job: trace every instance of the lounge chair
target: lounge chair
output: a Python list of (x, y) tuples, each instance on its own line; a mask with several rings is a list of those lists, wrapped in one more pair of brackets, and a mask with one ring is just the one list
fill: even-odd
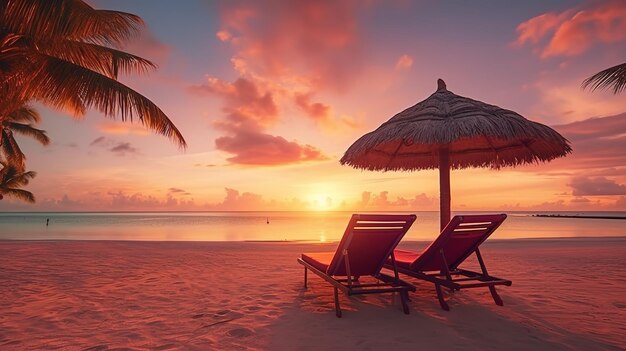
[[(304, 266), (304, 287), (307, 288), (307, 271), (310, 270), (333, 285), (336, 316), (340, 318), (342, 314), (338, 297), (338, 289), (350, 296), (354, 295), (378, 293), (399, 293), (404, 313), (408, 314), (408, 291), (416, 291), (413, 286), (400, 280), (396, 269), (393, 277), (380, 272), (388, 257), (391, 257), (391, 266), (393, 270), (393, 251), (402, 238), (416, 219), (416, 215), (353, 214), (341, 240), (335, 252), (303, 253), (297, 261)], [(364, 283), (360, 281), (360, 277), (371, 276), (375, 278), (376, 282)]]
[[(389, 259), (385, 267), (406, 275), (434, 283), (438, 299), (442, 309), (448, 311), (449, 307), (442, 294), (441, 286), (447, 287), (452, 291), (470, 288), (488, 287), (496, 304), (502, 307), (503, 303), (495, 288), (496, 285), (512, 285), (511, 281), (490, 276), (488, 272), (480, 252), (479, 247), (501, 224), (506, 218), (506, 214), (498, 214), (496, 215), (471, 215), (455, 216), (443, 230), (437, 239), (422, 252), (399, 250), (394, 250), (395, 262)], [(475, 253), (481, 269), (481, 273), (459, 268), (459, 266), (473, 253)]]

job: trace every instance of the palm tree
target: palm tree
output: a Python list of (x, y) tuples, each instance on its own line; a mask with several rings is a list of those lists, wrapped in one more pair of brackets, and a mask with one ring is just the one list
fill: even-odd
[(33, 124), (40, 123), (40, 116), (38, 112), (27, 104), (17, 109), (0, 121), (0, 150), (8, 164), (10, 164), (15, 167), (16, 171), (23, 172), (25, 168), (25, 156), (18, 145), (14, 137), (14, 133), (32, 137), (43, 145), (48, 145), (50, 140), (45, 131), (34, 128)]
[(612, 89), (614, 94), (619, 93), (626, 89), (626, 63), (618, 65), (601, 71), (586, 79), (582, 84), (583, 89), (589, 87), (593, 90), (607, 88)]
[(156, 67), (150, 61), (117, 49), (121, 44), (134, 35), (143, 23), (138, 16), (118, 11), (96, 10), (81, 0), (0, 0), (0, 120), (30, 100), (37, 100), (54, 107), (72, 111), (78, 117), (83, 116), (88, 108), (95, 108), (111, 118), (119, 116), (122, 121), (133, 121), (137, 119), (148, 128), (171, 139), (181, 147), (187, 147), (182, 135), (161, 109), (148, 99), (117, 80), (119, 74), (143, 73)]
[(31, 179), (35, 177), (36, 173), (31, 171), (23, 172), (18, 171), (14, 166), (0, 160), (2, 167), (0, 170), (0, 201), (6, 196), (4, 195), (12, 197), (31, 203), (35, 203), (35, 196), (30, 192), (19, 188), (27, 185)]

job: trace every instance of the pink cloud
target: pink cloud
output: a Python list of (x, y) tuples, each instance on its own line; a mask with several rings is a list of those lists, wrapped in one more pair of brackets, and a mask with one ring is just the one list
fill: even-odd
[(296, 93), (294, 96), (294, 100), (297, 106), (301, 109), (311, 118), (318, 121), (327, 121), (330, 117), (330, 108), (329, 106), (319, 102), (310, 102), (311, 94), (306, 94)]
[(258, 84), (250, 79), (244, 78), (239, 78), (232, 83), (225, 82), (216, 78), (209, 77), (206, 84), (192, 86), (187, 89), (191, 92), (201, 94), (203, 93), (217, 96), (222, 98), (225, 102), (224, 112), (228, 115), (226, 125), (219, 123), (223, 128), (228, 129), (228, 126), (249, 124), (258, 125), (259, 128), (268, 126), (274, 123), (278, 117), (278, 109), (274, 99), (274, 94), (270, 91), (262, 91)]
[[(527, 43), (542, 46), (540, 50), (540, 57), (545, 58), (556, 56), (574, 56), (584, 53), (597, 43), (612, 43), (626, 40), (626, 3), (615, 1), (607, 3), (593, 2), (586, 8), (579, 11), (570, 9), (559, 14), (549, 13), (540, 15), (520, 24), (517, 29), (518, 37), (514, 45), (521, 46)], [(547, 43), (542, 45), (543, 39), (547, 39)]]
[(216, 149), (235, 155), (226, 159), (233, 164), (250, 165), (279, 165), (310, 161), (316, 161), (328, 159), (320, 150), (310, 145), (302, 145), (294, 141), (289, 141), (280, 136), (275, 136), (267, 133), (266, 129), (276, 122), (278, 118), (278, 110), (271, 91), (264, 90), (253, 79), (239, 78), (233, 83), (227, 83), (215, 78), (209, 78), (207, 84), (190, 87), (192, 92), (214, 95), (222, 98), (226, 104), (223, 108), (225, 118), (214, 122), (215, 127), (222, 130), (228, 134), (215, 139)]
[[(581, 176), (583, 171), (586, 176), (621, 176), (626, 175), (626, 155), (623, 150), (626, 150), (626, 113), (614, 116), (593, 118), (566, 124), (553, 126), (556, 131), (560, 133), (571, 142), (573, 152), (566, 157), (557, 159), (541, 165), (541, 173), (553, 176)], [(537, 165), (526, 165), (515, 168), (521, 171), (538, 172)]]
[(543, 39), (549, 34), (554, 32), (556, 28), (564, 22), (567, 18), (571, 16), (572, 12), (570, 9), (559, 14), (553, 13), (547, 13), (534, 17), (529, 20), (518, 25), (517, 30), (518, 36), (514, 43), (514, 46), (520, 47), (527, 43), (536, 44)]
[(571, 156), (554, 163), (562, 168), (586, 169), (601, 168), (609, 168), (614, 170), (626, 164), (626, 155), (623, 150), (626, 150), (626, 113), (608, 117), (594, 118), (558, 126), (554, 126), (555, 130), (561, 133), (572, 142), (573, 152)]
[(396, 63), (395, 67), (397, 70), (408, 69), (413, 66), (413, 58), (409, 55), (405, 54), (401, 56), (400, 57)]
[(585, 177), (574, 177), (569, 185), (573, 190), (572, 194), (575, 196), (585, 196), (608, 195), (626, 195), (626, 186), (604, 177), (591, 178)]
[(282, 137), (276, 136), (254, 131), (237, 130), (233, 136), (224, 136), (219, 138), (215, 141), (217, 149), (236, 155), (227, 159), (232, 163), (246, 165), (278, 165), (296, 163), (306, 161), (314, 161), (325, 160), (328, 158), (322, 154), (320, 150), (310, 145), (301, 145), (294, 141), (288, 141)]
[(220, 13), (222, 24), (221, 32), (229, 32), (232, 36), (230, 42), (237, 51), (236, 57), (242, 60), (258, 74), (264, 76), (274, 76), (297, 75), (306, 76), (318, 86), (324, 86), (342, 89), (357, 75), (362, 63), (361, 55), (362, 40), (357, 21), (356, 14), (360, 7), (357, 1), (319, 1), (309, 0), (288, 2), (273, 0), (272, 1), (256, 2), (231, 1), (223, 3)]

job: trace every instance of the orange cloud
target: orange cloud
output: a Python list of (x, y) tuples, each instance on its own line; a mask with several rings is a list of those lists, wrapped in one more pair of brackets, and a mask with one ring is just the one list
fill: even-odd
[(574, 56), (584, 53), (596, 43), (611, 43), (626, 40), (626, 3), (614, 1), (607, 3), (592, 2), (590, 7), (579, 11), (570, 9), (559, 14), (549, 13), (540, 15), (520, 24), (517, 28), (518, 37), (514, 45), (521, 46), (529, 42), (538, 46), (543, 39), (549, 40), (540, 51), (540, 57), (545, 58), (556, 56)]
[(232, 35), (227, 31), (223, 30), (217, 32), (216, 35), (217, 38), (222, 41), (225, 42), (229, 41), (232, 37)]
[(104, 122), (96, 125), (96, 128), (100, 131), (104, 133), (111, 134), (124, 134), (145, 135), (149, 135), (150, 133), (143, 125), (126, 123)]
[(413, 58), (409, 55), (405, 54), (401, 56), (400, 57), (394, 67), (398, 70), (407, 69), (413, 66)]

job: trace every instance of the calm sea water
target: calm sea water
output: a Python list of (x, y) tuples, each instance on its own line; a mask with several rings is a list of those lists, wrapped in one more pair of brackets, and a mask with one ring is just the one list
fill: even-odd
[[(48, 240), (52, 239), (71, 240), (143, 240), (166, 241), (222, 241), (277, 240), (332, 241), (339, 240), (352, 213), (346, 212), (212, 212), (160, 213), (0, 213), (0, 240)], [(545, 218), (531, 216), (540, 212), (508, 212), (509, 217), (492, 238), (508, 239), (514, 238), (626, 236), (626, 220), (571, 218)], [(417, 212), (417, 220), (404, 239), (411, 240), (430, 240), (438, 234), (439, 212)], [(599, 213), (562, 212), (559, 214), (626, 217), (626, 212)], [(51, 220), (46, 227), (46, 219)]]

